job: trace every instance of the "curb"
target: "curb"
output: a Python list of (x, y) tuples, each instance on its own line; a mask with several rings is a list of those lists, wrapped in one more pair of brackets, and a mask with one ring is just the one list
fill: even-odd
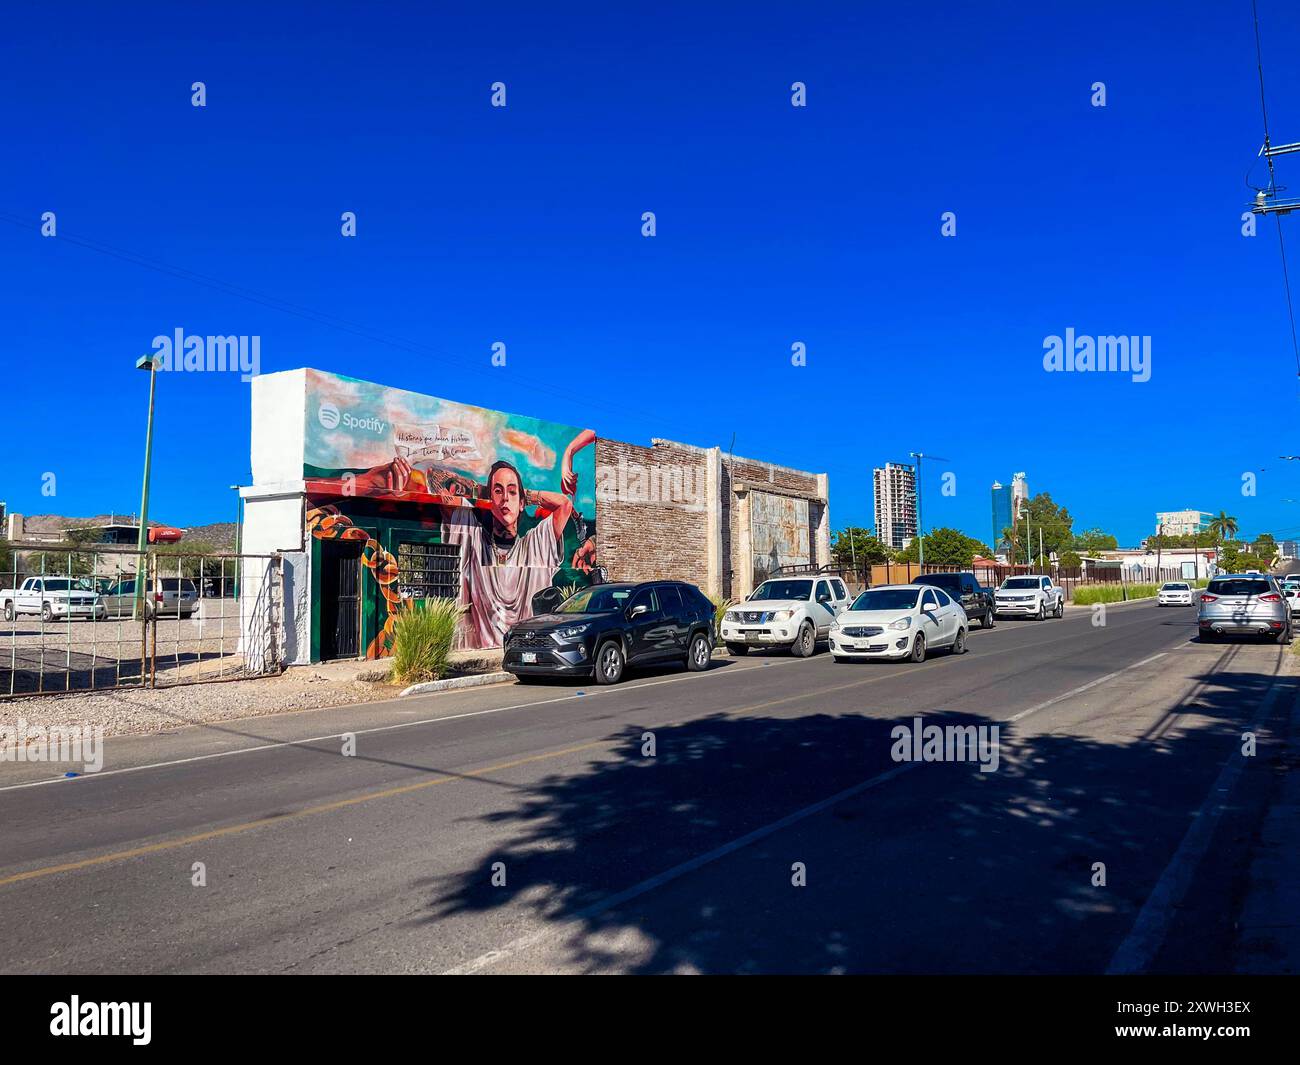
[[(1115, 601), (1104, 603), (1107, 608), (1140, 603), (1148, 603), (1156, 601), (1157, 596), (1146, 597)], [(1094, 606), (1104, 604), (1085, 604), (1079, 605), (1075, 604), (1071, 601), (1066, 604), (1067, 608), (1090, 609)]]
[(399, 693), (399, 697), (423, 694), (481, 686), (513, 680), (513, 675), (503, 671), (498, 672), (451, 678), (430, 682), (418, 683), (407, 687)]

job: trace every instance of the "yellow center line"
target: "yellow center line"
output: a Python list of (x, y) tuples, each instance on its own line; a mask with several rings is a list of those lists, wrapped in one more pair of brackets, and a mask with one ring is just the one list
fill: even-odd
[[(605, 738), (566, 748), (541, 753), (432, 780), (415, 782), (299, 810), (143, 846), (67, 863), (35, 869), (0, 878), (0, 887), (15, 883), (125, 860), (232, 835), (275, 824), (330, 812), (373, 800), (394, 797), (490, 773), (610, 745), (616, 741)], [(888, 680), (927, 668), (927, 665), (917, 665), (827, 688), (822, 688), (726, 711), (721, 716), (730, 717)]]

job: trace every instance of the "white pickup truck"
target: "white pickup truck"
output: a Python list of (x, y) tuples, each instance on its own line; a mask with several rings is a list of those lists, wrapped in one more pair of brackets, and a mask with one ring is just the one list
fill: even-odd
[(1046, 575), (1025, 575), (1006, 578), (994, 594), (994, 617), (1015, 616), (1027, 616), (1041, 620), (1047, 617), (1061, 618), (1064, 612), (1064, 591)]
[(0, 590), (0, 602), (5, 620), (10, 621), (23, 614), (39, 614), (45, 622), (79, 617), (99, 620), (106, 617), (106, 608), (100, 596), (84, 582), (76, 578), (60, 577), (28, 577), (18, 588)]
[(818, 643), (827, 639), (833, 622), (849, 605), (848, 589), (838, 577), (816, 575), (807, 577), (771, 578), (763, 582), (747, 599), (724, 612), (721, 629), (722, 638), (730, 655), (744, 656), (750, 648), (788, 647), (795, 656), (808, 657), (813, 654)]

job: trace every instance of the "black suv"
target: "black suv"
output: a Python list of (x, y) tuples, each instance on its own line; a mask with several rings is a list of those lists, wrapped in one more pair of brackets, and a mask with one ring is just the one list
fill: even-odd
[(941, 588), (962, 606), (972, 624), (978, 617), (982, 629), (993, 627), (995, 608), (993, 593), (979, 584), (972, 572), (947, 572), (922, 575), (912, 581), (913, 585), (933, 586)]
[(551, 611), (514, 624), (505, 634), (503, 669), (515, 675), (520, 682), (528, 682), (539, 676), (593, 675), (599, 685), (619, 682), (627, 667), (682, 661), (694, 672), (708, 668), (713, 646), (714, 605), (697, 588), (680, 581), (655, 581), (639, 583), (609, 583), (582, 589)]

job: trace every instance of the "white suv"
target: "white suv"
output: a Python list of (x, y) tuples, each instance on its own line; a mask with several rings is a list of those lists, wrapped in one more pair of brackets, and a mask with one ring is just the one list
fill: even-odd
[(836, 577), (809, 576), (803, 577), (773, 578), (763, 582), (746, 601), (726, 610), (722, 624), (722, 639), (731, 655), (745, 655), (750, 647), (789, 647), (793, 654), (803, 657), (812, 656), (818, 642), (827, 639), (834, 619), (848, 606), (848, 593), (843, 581)]
[(1008, 576), (997, 590), (994, 597), (994, 617), (1013, 616), (1028, 616), (1041, 620), (1047, 617), (1062, 618), (1064, 610), (1064, 591), (1054, 584), (1049, 576), (1042, 575)]

